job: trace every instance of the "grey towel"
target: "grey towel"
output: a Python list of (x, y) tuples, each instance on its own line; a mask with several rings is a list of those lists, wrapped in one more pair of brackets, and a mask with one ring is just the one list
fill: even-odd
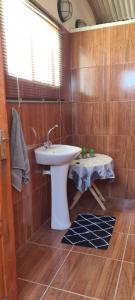
[(12, 110), (12, 118), (11, 139), (11, 175), (12, 185), (17, 191), (21, 192), (22, 188), (22, 183), (26, 183), (28, 182), (30, 178), (29, 175), (30, 169), (28, 156), (27, 149), (24, 138), (21, 123), (20, 118), (18, 113), (13, 107)]

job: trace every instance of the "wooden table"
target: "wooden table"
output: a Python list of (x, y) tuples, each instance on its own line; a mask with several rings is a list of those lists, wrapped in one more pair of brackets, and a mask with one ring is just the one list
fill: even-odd
[(100, 191), (96, 185), (95, 182), (96, 179), (111, 179), (111, 180), (115, 178), (114, 170), (113, 159), (107, 155), (101, 154), (95, 154), (95, 156), (94, 157), (78, 159), (73, 161), (70, 166), (69, 171), (68, 177), (74, 181), (75, 185), (78, 190), (74, 196), (72, 206), (71, 204), (70, 209), (74, 209), (73, 208), (79, 200), (82, 195), (85, 191), (89, 189), (90, 193), (91, 192), (95, 199), (103, 210), (106, 210), (105, 203), (105, 199)]

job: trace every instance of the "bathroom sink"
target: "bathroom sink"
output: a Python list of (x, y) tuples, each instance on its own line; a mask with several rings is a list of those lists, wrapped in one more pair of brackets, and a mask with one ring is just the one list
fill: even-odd
[(50, 171), (45, 172), (42, 174), (46, 175), (45, 174), (51, 175), (51, 227), (52, 229), (63, 230), (69, 228), (71, 224), (70, 219), (68, 206), (67, 191), (67, 176), (70, 162), (77, 156), (81, 153), (81, 148), (73, 146), (57, 144), (54, 144), (46, 148), (43, 146), (36, 149), (35, 148), (35, 152), (36, 162), (39, 164), (46, 165), (50, 165)]
[(55, 166), (59, 165), (63, 165), (68, 163), (72, 161), (75, 157), (79, 155), (81, 151), (81, 148), (74, 146), (58, 144), (54, 144), (49, 147), (50, 148), (45, 148), (44, 146), (38, 147), (40, 148), (35, 149), (35, 153), (36, 161), (38, 164)]

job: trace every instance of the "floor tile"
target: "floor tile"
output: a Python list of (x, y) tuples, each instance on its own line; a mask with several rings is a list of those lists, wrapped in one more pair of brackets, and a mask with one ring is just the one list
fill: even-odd
[(116, 297), (116, 300), (135, 300), (135, 264), (128, 263), (124, 262), (123, 265), (119, 283), (118, 290)]
[(97, 204), (97, 203), (89, 191), (86, 191), (81, 197), (75, 206), (71, 211), (70, 209), (70, 215), (71, 221), (74, 221), (78, 215), (79, 213), (83, 213), (87, 212), (88, 213), (92, 213), (95, 208), (96, 210)]
[(113, 232), (111, 239), (109, 243), (108, 249), (104, 250), (100, 249), (89, 248), (80, 246), (74, 246), (72, 250), (73, 251), (84, 253), (91, 254), (104, 257), (109, 257), (115, 259), (122, 259), (123, 254), (125, 246), (126, 240), (127, 235), (122, 233), (117, 232)]
[(135, 235), (128, 235), (127, 245), (126, 247), (126, 251), (124, 256), (124, 260), (131, 262), (134, 262), (135, 264)]
[[(68, 292), (57, 290), (53, 288), (50, 288), (45, 296), (42, 300), (64, 300), (62, 299), (67, 300), (85, 300), (89, 299), (84, 296), (82, 296), (70, 293), (71, 292)], [(90, 299), (92, 299), (91, 297)]]
[(44, 246), (33, 245), (28, 243), (24, 250), (18, 253), (17, 262), (18, 277), (21, 278), (33, 281), (37, 283), (47, 284), (48, 285), (64, 260), (66, 256), (68, 253), (68, 251), (60, 249), (56, 249)]
[(116, 218), (116, 222), (114, 230), (118, 232), (127, 233), (128, 233), (129, 227), (130, 226), (131, 214), (127, 212), (128, 213), (124, 212), (120, 212), (122, 213), (115, 213)]
[(133, 199), (126, 199), (120, 198), (122, 199), (108, 199), (106, 202), (106, 206), (108, 210), (120, 212), (124, 212), (133, 213), (131, 212), (135, 211), (135, 200)]
[(128, 212), (115, 211), (114, 209), (114, 211), (110, 209), (109, 211), (109, 209), (105, 211), (103, 211), (97, 208), (98, 209), (95, 209), (93, 213), (97, 214), (98, 215), (108, 215), (116, 217), (116, 221), (114, 229), (114, 231), (124, 233), (128, 233), (129, 228), (130, 224), (131, 216), (132, 216), (131, 212), (126, 211)]
[(70, 254), (66, 261), (62, 267), (59, 271), (56, 277), (52, 283), (52, 286), (58, 288), (78, 293), (79, 294), (101, 299), (104, 300), (113, 300), (114, 295), (120, 267), (120, 262), (116, 261), (106, 258), (101, 258), (96, 256), (92, 256), (76, 253), (70, 253)]
[(130, 232), (128, 233), (132, 234), (135, 234), (135, 212), (133, 215), (132, 213), (131, 221)]
[(46, 289), (46, 287), (38, 284), (27, 282), (23, 280), (19, 280), (17, 281), (18, 287), (19, 300), (39, 300), (42, 296), (44, 293)]
[(52, 230), (50, 226), (50, 222), (45, 223), (47, 224), (42, 225), (38, 231), (34, 234), (31, 240), (33, 242), (35, 242), (41, 245), (47, 245), (58, 248), (67, 249), (69, 250), (71, 247), (71, 245), (62, 244), (61, 241), (63, 237), (66, 232), (66, 230)]

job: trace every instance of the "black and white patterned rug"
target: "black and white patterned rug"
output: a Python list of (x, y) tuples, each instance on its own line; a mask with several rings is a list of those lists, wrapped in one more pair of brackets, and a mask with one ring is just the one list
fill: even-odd
[(107, 249), (109, 245), (109, 241), (110, 241), (113, 230), (115, 224), (116, 218), (112, 216), (101, 216), (92, 214), (88, 214), (82, 213), (84, 214), (79, 214), (77, 218), (73, 223), (67, 232), (64, 236), (61, 242), (73, 245), (77, 245), (86, 247), (90, 247), (98, 249)]

